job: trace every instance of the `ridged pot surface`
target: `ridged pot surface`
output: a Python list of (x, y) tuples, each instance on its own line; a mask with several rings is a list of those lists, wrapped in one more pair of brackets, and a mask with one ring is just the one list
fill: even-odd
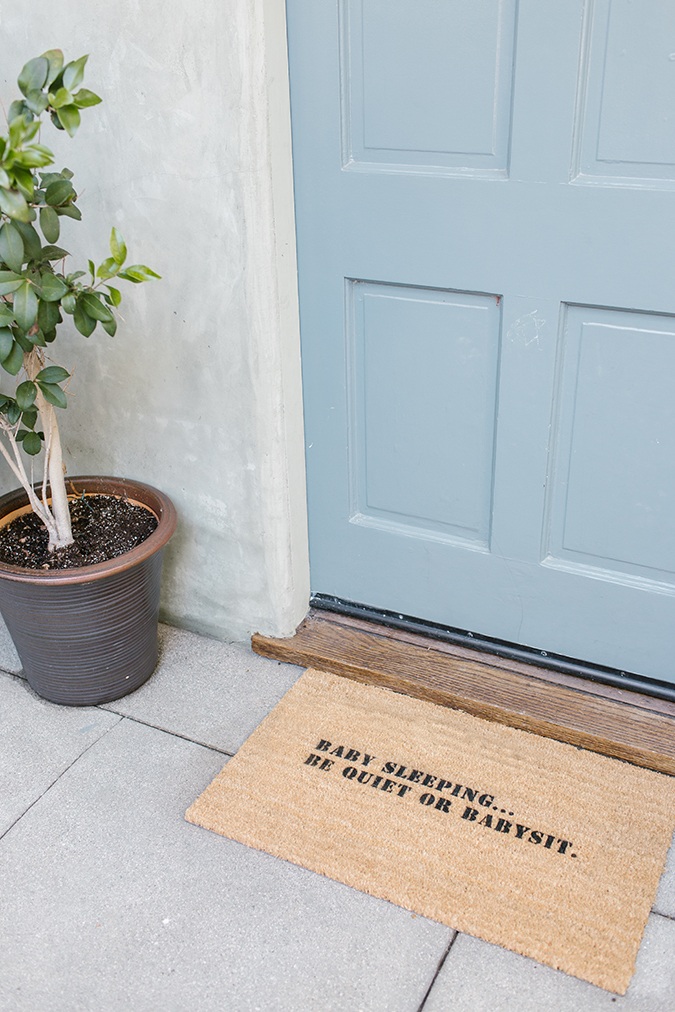
[[(124, 555), (95, 565), (68, 570), (41, 571), (0, 564), (0, 610), (14, 642), (28, 680), (34, 690), (52, 702), (76, 706), (94, 705), (111, 701), (135, 690), (149, 678), (157, 664), (157, 633), (163, 548), (175, 530), (176, 512), (169, 498), (157, 489), (138, 482), (116, 478), (87, 476), (68, 479), (68, 494), (109, 494), (126, 497), (149, 508), (158, 519), (158, 527), (148, 539)], [(0, 498), (0, 520), (27, 504), (27, 496), (21, 489)]]

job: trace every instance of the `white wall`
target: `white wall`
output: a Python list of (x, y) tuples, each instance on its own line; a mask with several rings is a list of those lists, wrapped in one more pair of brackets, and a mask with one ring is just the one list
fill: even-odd
[[(7, 103), (23, 62), (49, 48), (62, 48), (68, 60), (90, 53), (84, 84), (102, 96), (104, 104), (83, 111), (82, 126), (73, 141), (45, 125), (41, 137), (74, 173), (83, 222), (65, 220), (60, 243), (73, 253), (73, 268), (108, 256), (107, 242), (112, 224), (123, 233), (133, 262), (148, 263), (164, 280), (141, 286), (123, 285), (122, 323), (114, 339), (98, 330), (87, 340), (71, 329), (54, 346), (54, 360), (75, 371), (68, 410), (60, 415), (67, 467), (71, 474), (102, 473), (138, 478), (160, 487), (175, 500), (180, 526), (166, 553), (163, 616), (167, 621), (223, 638), (243, 639), (254, 630), (289, 636), (307, 609), (308, 589), (302, 425), (283, 0), (127, 0), (123, 3), (33, 0), (0, 8), (2, 99)], [(16, 484), (4, 463), (0, 462), (2, 491)], [(3, 372), (3, 390), (12, 380)]]

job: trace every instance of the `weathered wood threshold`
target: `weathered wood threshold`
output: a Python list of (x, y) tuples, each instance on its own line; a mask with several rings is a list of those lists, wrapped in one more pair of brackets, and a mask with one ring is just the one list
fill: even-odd
[(291, 639), (276, 639), (255, 634), (251, 639), (254, 652), (285, 662), (329, 671), (361, 682), (382, 687), (585, 748), (667, 774), (675, 775), (675, 703), (593, 682), (370, 622), (325, 611), (312, 610)]

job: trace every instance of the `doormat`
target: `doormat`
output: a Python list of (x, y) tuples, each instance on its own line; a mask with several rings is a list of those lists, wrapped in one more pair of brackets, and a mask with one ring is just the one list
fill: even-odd
[(469, 934), (520, 953), (618, 994), (625, 994), (675, 825), (675, 779), (545, 738), (328, 673), (307, 670), (187, 812), (188, 821), (297, 864)]

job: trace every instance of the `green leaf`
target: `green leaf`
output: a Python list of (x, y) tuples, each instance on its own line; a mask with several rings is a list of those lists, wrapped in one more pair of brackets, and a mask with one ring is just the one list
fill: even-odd
[(61, 177), (69, 180), (73, 178), (74, 173), (70, 170), (67, 168), (63, 168), (61, 172)]
[(32, 89), (26, 96), (25, 104), (29, 110), (38, 116), (48, 108), (49, 100), (47, 96), (39, 89)]
[(67, 408), (67, 399), (65, 394), (61, 388), (56, 384), (44, 383), (38, 380), (38, 385), (46, 400), (53, 405), (62, 408)]
[(96, 274), (95, 273), (95, 266), (94, 262), (90, 259), (88, 261), (88, 265), (90, 276), (91, 274), (92, 279), (95, 279)]
[(24, 258), (24, 247), (21, 235), (17, 228), (9, 222), (5, 222), (0, 229), (0, 257), (12, 271), (17, 272), (21, 271)]
[(76, 304), (73, 316), (75, 325), (78, 331), (86, 337), (90, 336), (96, 326), (96, 320), (90, 317), (82, 305), (81, 298), (77, 298)]
[(26, 336), (24, 332), (17, 330), (15, 333), (15, 340), (18, 344), (23, 352), (30, 353), (33, 349), (33, 344)]
[(26, 257), (30, 260), (39, 260), (42, 256), (42, 248), (40, 238), (34, 226), (28, 222), (14, 222), (14, 226), (18, 229), (22, 237)]
[(0, 330), (0, 362), (4, 361), (10, 353), (12, 349), (14, 341), (12, 331), (6, 327), (2, 327)]
[(4, 169), (0, 168), (0, 186), (7, 188), (11, 188), (11, 182), (9, 177), (7, 173)]
[(114, 261), (121, 266), (126, 258), (127, 252), (124, 241), (121, 235), (114, 226), (112, 229), (110, 240), (110, 248)]
[(60, 87), (55, 93), (51, 92), (49, 94), (49, 102), (52, 108), (57, 110), (66, 105), (72, 104), (73, 98), (69, 90), (64, 87)]
[(3, 187), (0, 187), (0, 209), (9, 217), (15, 220), (26, 222), (30, 220), (30, 216), (29, 209), (23, 194), (16, 189)]
[(96, 320), (103, 321), (109, 321), (113, 319), (111, 312), (101, 301), (99, 297), (92, 293), (84, 293), (79, 300), (88, 315)]
[(4, 327), (9, 325), (14, 322), (14, 318), (11, 306), (4, 302), (0, 301), (0, 327)]
[(75, 196), (75, 191), (70, 181), (66, 179), (60, 178), (49, 183), (45, 192), (45, 198), (47, 205), (56, 206), (62, 205)]
[(50, 117), (54, 126), (59, 130), (63, 131), (64, 128), (60, 121), (58, 117), (58, 112), (55, 110), (50, 110)]
[(83, 88), (73, 95), (74, 104), (81, 108), (93, 106), (98, 104), (102, 101), (100, 97), (87, 89)]
[(34, 404), (37, 394), (37, 390), (35, 385), (32, 381), (28, 380), (18, 385), (15, 395), (16, 401), (22, 411), (28, 409)]
[(6, 412), (9, 421), (12, 425), (16, 423), (19, 419), (21, 415), (21, 412), (18, 406), (14, 400), (12, 400)]
[(67, 314), (72, 315), (74, 314), (76, 306), (76, 299), (75, 295), (69, 292), (66, 296), (63, 297), (61, 301), (61, 305), (63, 309)]
[(50, 272), (46, 271), (42, 273), (41, 282), (42, 293), (41, 298), (47, 302), (57, 302), (67, 293), (68, 289), (66, 283), (60, 278)]
[(23, 94), (27, 95), (30, 90), (37, 89), (42, 89), (46, 82), (50, 67), (49, 62), (45, 57), (38, 57), (29, 61), (23, 68), (18, 78), (18, 85)]
[(139, 264), (128, 266), (123, 272), (118, 275), (121, 277), (138, 282), (149, 280), (153, 278), (158, 279), (162, 277), (146, 266)]
[(26, 433), (23, 439), (23, 448), (29, 455), (35, 455), (39, 453), (41, 449), (42, 442), (39, 435), (35, 432), (31, 431)]
[(69, 104), (63, 106), (57, 110), (57, 115), (61, 123), (70, 136), (73, 137), (80, 125), (81, 119), (79, 109), (73, 104)]
[(27, 116), (28, 120), (32, 120), (32, 115), (22, 100), (16, 100), (11, 103), (8, 114), (8, 121), (10, 124), (19, 117), (23, 117)]
[(28, 331), (34, 323), (37, 315), (38, 302), (38, 298), (33, 287), (28, 281), (24, 281), (14, 294), (13, 308), (14, 314), (18, 324), (24, 331)]
[(66, 88), (72, 91), (75, 88), (82, 82), (84, 74), (84, 69), (88, 59), (88, 54), (76, 60), (69, 63), (63, 68), (63, 83)]
[(117, 328), (117, 322), (112, 316), (111, 319), (107, 321), (101, 321), (101, 325), (106, 332), (111, 336), (115, 335)]
[(59, 366), (50, 366), (41, 370), (35, 380), (49, 384), (60, 383), (67, 379), (71, 374), (64, 368)]
[(0, 271), (0, 297), (16, 291), (24, 282), (24, 278), (11, 271)]
[(47, 342), (41, 329), (38, 327), (36, 328), (31, 328), (31, 332), (26, 336), (33, 346), (46, 347)]
[(43, 286), (43, 297), (39, 301), (37, 319), (38, 325), (44, 334), (46, 339), (48, 334), (52, 333), (62, 321), (58, 303), (54, 301), (44, 301), (44, 288)]
[(66, 283), (72, 283), (81, 277), (85, 276), (86, 272), (82, 271), (74, 271), (76, 272), (69, 273), (66, 277)]
[(40, 209), (40, 226), (45, 237), (49, 243), (54, 243), (58, 240), (60, 233), (60, 225), (58, 216), (52, 206), (45, 206)]
[(121, 304), (122, 298), (121, 294), (119, 290), (111, 286), (106, 286), (110, 295), (110, 299), (112, 304), (117, 307)]
[[(34, 196), (34, 179), (32, 173), (27, 169), (23, 167), (15, 162), (12, 170), (16, 185), (19, 191), (27, 201), (32, 201)], [(28, 210), (28, 218), (31, 219), (30, 207)]]
[(57, 246), (49, 245), (42, 248), (41, 252), (42, 254), (42, 259), (50, 260), (51, 261), (58, 260), (70, 255), (69, 252)]
[(23, 150), (19, 155), (15, 157), (14, 166), (15, 173), (17, 164), (18, 165), (28, 169), (38, 168), (49, 164), (52, 160), (51, 156), (40, 150), (41, 146), (33, 145)]
[[(7, 357), (1, 361), (3, 369), (12, 375), (16, 375), (23, 366), (23, 352), (19, 344), (15, 341), (11, 351)], [(18, 420), (18, 415), (16, 420)]]
[(23, 411), (22, 418), (22, 423), (30, 429), (34, 428), (35, 423), (37, 420), (38, 412), (34, 406)]
[(56, 207), (56, 213), (60, 216), (64, 215), (79, 221), (82, 217), (80, 210), (74, 205), (66, 205), (61, 207)]
[(63, 66), (64, 59), (62, 50), (57, 49), (51, 49), (40, 55), (48, 60), (49, 68), (45, 85), (50, 86), (55, 79), (60, 73)]
[(27, 434), (28, 436), (28, 431), (24, 429), (19, 429), (14, 437), (16, 442), (20, 442), (24, 439)]

